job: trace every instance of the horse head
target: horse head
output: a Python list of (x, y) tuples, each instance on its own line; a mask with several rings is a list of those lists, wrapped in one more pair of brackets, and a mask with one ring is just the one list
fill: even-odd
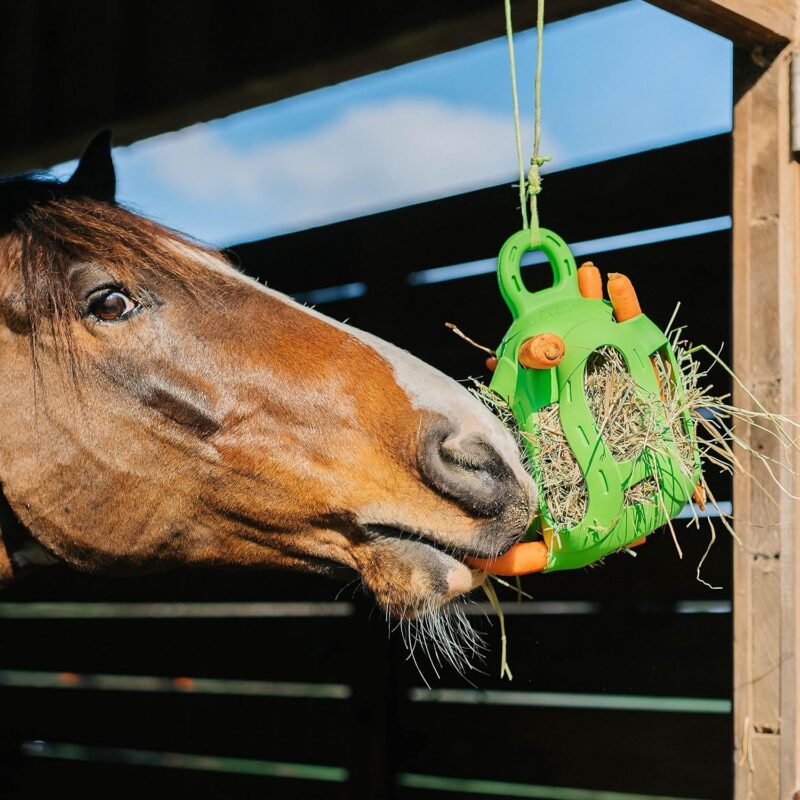
[(535, 497), (514, 439), (493, 414), (458, 383), (404, 351), (376, 337), (326, 317), (243, 275), (216, 252), (117, 205), (109, 136), (104, 133), (91, 142), (70, 181), (23, 175), (0, 184), (0, 479), (7, 502), (20, 524), (47, 556), (86, 571), (123, 574), (194, 565), (234, 568), (280, 566), (325, 572), (351, 567), (392, 615), (409, 617), (439, 606), (477, 586), (485, 576), (464, 565), (464, 556), (494, 557), (517, 541), (529, 525)]

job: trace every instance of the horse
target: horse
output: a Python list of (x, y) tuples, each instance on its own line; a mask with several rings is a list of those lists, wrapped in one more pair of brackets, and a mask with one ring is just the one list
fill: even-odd
[(241, 273), (222, 253), (132, 212), (118, 202), (109, 131), (91, 140), (69, 180), (60, 181), (45, 173), (20, 175), (0, 182), (0, 478), (4, 513), (0, 514), (0, 586), (7, 586), (31, 570), (60, 562), (90, 574), (129, 575), (192, 566), (235, 569), (285, 567), (327, 574), (353, 570), (392, 618), (429, 617), (480, 585), (486, 574), (465, 565), (465, 557), (492, 558), (516, 544), (530, 524), (537, 497), (514, 435), (461, 384), (386, 341), (325, 316)]

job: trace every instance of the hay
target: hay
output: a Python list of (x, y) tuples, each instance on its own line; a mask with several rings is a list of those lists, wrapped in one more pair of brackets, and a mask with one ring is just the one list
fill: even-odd
[[(584, 388), (588, 406), (597, 423), (600, 434), (613, 457), (618, 461), (637, 460), (647, 447), (664, 432), (657, 403), (649, 403), (644, 399), (618, 350), (605, 346), (592, 353), (586, 362)], [(569, 446), (560, 421), (558, 403), (544, 407), (538, 414), (538, 431), (525, 435), (539, 447), (539, 463), (540, 487), (544, 495), (548, 517), (556, 530), (567, 530), (581, 523), (587, 510), (588, 498), (583, 474)], [(636, 486), (626, 491), (626, 503), (643, 502), (654, 495), (643, 486)], [(681, 431), (688, 444), (685, 449), (691, 459), (692, 447), (686, 431)], [(678, 394), (673, 392), (672, 402), (679, 403)]]
[(647, 478), (627, 488), (624, 493), (624, 503), (626, 506), (639, 504), (653, 501), (658, 492), (658, 486), (656, 482), (653, 478)]
[[(613, 347), (603, 346), (589, 356), (586, 362), (584, 388), (588, 406), (597, 424), (600, 435), (616, 461), (635, 461), (648, 450), (653, 453), (663, 452), (665, 427), (669, 429), (675, 439), (683, 467), (690, 476), (695, 469), (692, 439), (693, 433), (685, 424), (686, 405), (668, 372), (668, 363), (658, 357), (656, 361), (662, 392), (662, 397), (650, 397), (642, 393), (630, 373), (620, 352)], [(533, 443), (538, 450), (536, 470), (548, 518), (556, 531), (571, 529), (582, 522), (588, 506), (588, 497), (583, 474), (570, 448), (560, 420), (558, 404), (553, 403), (539, 410), (536, 431), (531, 433), (518, 432), (518, 436)], [(650, 479), (625, 488), (625, 505), (652, 501), (659, 492), (656, 482)], [(511, 409), (487, 387), (478, 386), (475, 392), (499, 414), (507, 426), (515, 424)]]
[(500, 679), (506, 677), (509, 681), (513, 679), (507, 657), (507, 638), (505, 626), (505, 616), (500, 602), (496, 592), (489, 579), (488, 579), (481, 585), (493, 609), (497, 615), (499, 622), (501, 638)]
[[(746, 474), (775, 502), (768, 484), (793, 497), (786, 486), (797, 476), (793, 466), (800, 423), (767, 411), (715, 352), (704, 346), (694, 347), (681, 338), (682, 328), (668, 332), (682, 384), (680, 391), (669, 361), (657, 354), (654, 361), (661, 389), (660, 397), (640, 391), (618, 350), (602, 346), (587, 359), (584, 383), (587, 402), (609, 451), (617, 461), (634, 461), (646, 454), (670, 456), (669, 438), (675, 442), (680, 468), (689, 479), (696, 471), (694, 440), (699, 448), (701, 468)], [(584, 477), (570, 448), (560, 422), (558, 404), (547, 405), (539, 411), (536, 432), (520, 432), (511, 409), (497, 394), (481, 383), (471, 390), (501, 417), (506, 426), (515, 433), (522, 452), (529, 458), (525, 445), (531, 441), (539, 451), (534, 465), (528, 464), (531, 473), (536, 474), (547, 519), (557, 533), (577, 526), (586, 514), (588, 499)], [(714, 363), (722, 368), (743, 391), (754, 408), (737, 408), (729, 402), (729, 395), (718, 395), (709, 381), (709, 370)], [(661, 499), (656, 476), (624, 488), (624, 501), (627, 506)], [(767, 456), (763, 448), (754, 451), (744, 433), (766, 434), (780, 444), (778, 457)], [(726, 529), (736, 538), (728, 515), (721, 511), (704, 477), (699, 484)], [(766, 474), (766, 481), (759, 481), (750, 469), (757, 464)], [(700, 516), (696, 504), (691, 503), (692, 523), (699, 527)], [(710, 547), (716, 535), (712, 518), (705, 516), (711, 532)], [(704, 367), (697, 357), (703, 353), (713, 363)], [(698, 566), (697, 579), (704, 583), (699, 573), (708, 550)], [(676, 549), (681, 552), (673, 529)]]
[[(695, 441), (699, 450), (701, 473), (699, 486), (703, 496), (716, 510), (718, 520), (738, 544), (742, 545), (732, 526), (732, 517), (721, 509), (704, 476), (712, 468), (724, 473), (747, 475), (768, 500), (777, 505), (776, 491), (799, 500), (789, 489), (799, 476), (794, 467), (800, 447), (800, 422), (769, 412), (719, 356), (703, 344), (695, 347), (681, 338), (682, 328), (670, 331), (672, 320), (667, 330), (683, 388), (680, 392), (669, 362), (657, 354), (654, 361), (661, 390), (661, 397), (640, 393), (619, 352), (610, 347), (601, 348), (588, 358), (584, 384), (588, 404), (612, 457), (619, 461), (636, 460), (647, 451), (668, 456), (664, 435), (668, 430), (676, 446), (680, 467), (689, 478), (696, 472)], [(521, 432), (509, 404), (487, 386), (477, 381), (470, 390), (499, 416), (516, 438), (527, 470), (537, 477), (546, 513), (554, 527), (554, 536), (581, 523), (588, 505), (585, 481), (562, 429), (556, 402), (539, 410), (536, 433)], [(751, 407), (742, 409), (729, 403), (730, 396), (717, 394), (709, 380), (709, 369), (715, 365), (727, 373)], [(502, 608), (489, 578), (509, 588), (514, 588), (490, 574), (483, 588), (500, 620), (501, 647), (500, 676), (511, 679), (507, 655), (507, 640)], [(704, 579), (700, 573), (718, 535), (711, 514), (701, 515), (697, 503), (690, 503), (691, 517), (689, 525), (699, 529), (703, 516), (710, 532), (708, 544), (696, 567), (696, 579), (710, 589), (720, 589)], [(660, 500), (660, 488), (656, 478), (648, 478), (624, 489), (625, 506)], [(534, 466), (526, 444), (533, 442), (540, 449)], [(683, 556), (672, 521), (667, 523), (679, 556)], [(701, 365), (700, 354), (709, 360), (709, 366)], [(767, 449), (764, 438), (777, 446)], [(750, 445), (751, 440), (760, 442), (757, 449)], [(632, 549), (622, 548), (631, 555), (637, 555)]]
[[(747, 475), (770, 502), (777, 504), (773, 489), (797, 500), (788, 487), (799, 477), (794, 467), (799, 452), (800, 422), (769, 412), (716, 353), (703, 345), (695, 347), (681, 339), (681, 328), (667, 332), (675, 356), (682, 392), (671, 370), (670, 362), (657, 355), (654, 361), (661, 390), (660, 397), (640, 392), (618, 351), (609, 347), (599, 349), (588, 358), (584, 384), (588, 404), (611, 455), (618, 461), (635, 460), (646, 453), (670, 456), (667, 431), (676, 445), (679, 466), (689, 479), (696, 472), (695, 441), (699, 450), (701, 476), (699, 485), (703, 495), (715, 509), (718, 520), (738, 544), (742, 544), (732, 526), (732, 517), (721, 509), (706, 480), (705, 472), (710, 470)], [(557, 403), (539, 409), (536, 433), (521, 432), (510, 406), (488, 387), (478, 382), (470, 390), (495, 412), (516, 437), (528, 471), (536, 475), (546, 514), (554, 529), (554, 536), (581, 523), (589, 503), (584, 478), (561, 427)], [(717, 395), (709, 381), (709, 370), (714, 364), (727, 373), (749, 402), (751, 408), (739, 408), (729, 403), (730, 395)], [(633, 505), (661, 500), (657, 476), (624, 488), (624, 505)], [(690, 503), (691, 517), (689, 525), (699, 529), (703, 517), (710, 531), (708, 545), (696, 568), (696, 579), (712, 590), (723, 588), (709, 584), (700, 573), (716, 539), (715, 521), (709, 513), (702, 516), (696, 503)], [(506, 632), (499, 601), (488, 580), (483, 587), (501, 621), (501, 676), (509, 677)], [(532, 442), (538, 447), (537, 463), (532, 465), (527, 445)], [(667, 522), (678, 554), (683, 556), (672, 521)], [(764, 445), (765, 436), (777, 446), (772, 456)], [(704, 367), (697, 356), (704, 355), (711, 363)], [(750, 439), (761, 442), (757, 450), (750, 445)]]

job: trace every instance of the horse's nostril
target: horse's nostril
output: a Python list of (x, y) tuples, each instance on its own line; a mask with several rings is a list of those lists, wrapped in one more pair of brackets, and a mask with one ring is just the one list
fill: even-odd
[(491, 478), (501, 481), (511, 477), (511, 470), (499, 454), (489, 442), (478, 436), (473, 436), (462, 442), (455, 440), (445, 440), (440, 446), (440, 456), (443, 461), (454, 468), (477, 473), (484, 473)]
[(419, 468), (426, 482), (438, 492), (456, 501), (470, 512), (479, 516), (496, 516), (511, 504), (525, 502), (523, 490), (508, 464), (489, 441), (481, 435), (475, 433), (460, 437), (448, 422), (438, 421), (429, 426), (422, 438), (418, 455)]

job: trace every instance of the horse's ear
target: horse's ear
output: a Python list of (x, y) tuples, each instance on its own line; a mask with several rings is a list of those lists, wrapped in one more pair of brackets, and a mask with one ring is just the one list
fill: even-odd
[(87, 196), (97, 200), (111, 202), (115, 200), (116, 186), (116, 177), (111, 152), (111, 138), (112, 134), (109, 129), (105, 129), (94, 136), (85, 149), (73, 174), (67, 183), (70, 193)]

